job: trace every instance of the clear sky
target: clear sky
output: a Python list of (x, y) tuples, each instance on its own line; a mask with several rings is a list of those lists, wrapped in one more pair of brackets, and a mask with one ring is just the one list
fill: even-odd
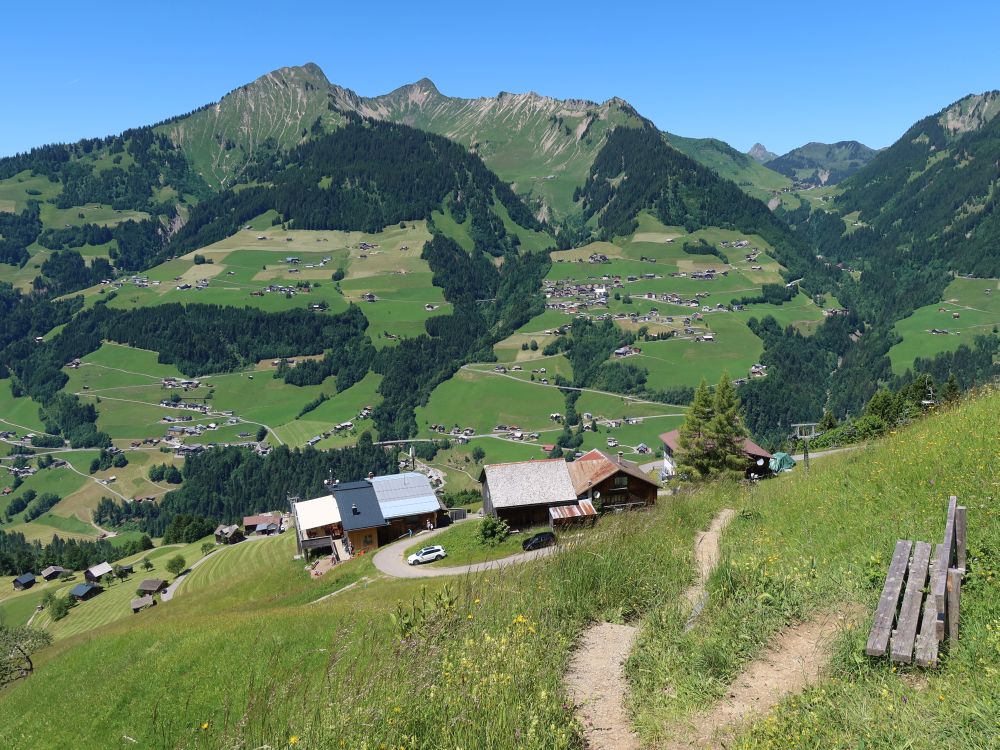
[(256, 3), (176, 0), (170, 3), (119, 3), (11, 4), (4, 10), (2, 109), (0, 113), (0, 156), (45, 143), (115, 133), (191, 110), (277, 67), (316, 62), (332, 81), (366, 95), (376, 95), (426, 76), (445, 94), (467, 97), (533, 90), (546, 95), (600, 100), (619, 95), (663, 129), (683, 135), (720, 137), (742, 151), (759, 141), (779, 153), (809, 141), (859, 140), (875, 148), (891, 144), (910, 124), (967, 94), (1000, 87), (1000, 3), (957, 0), (945, 3), (837, 0), (823, 3), (797, 2), (599, 2), (398, 3), (385, 1)]

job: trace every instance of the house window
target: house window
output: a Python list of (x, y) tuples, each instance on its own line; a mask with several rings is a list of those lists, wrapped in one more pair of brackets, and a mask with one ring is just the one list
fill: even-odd
[(363, 546), (367, 547), (373, 545), (373, 536), (370, 534), (366, 534), (363, 539)]
[(628, 485), (628, 477), (625, 475), (617, 475), (614, 479), (614, 485), (613, 485), (615, 489), (626, 489)]

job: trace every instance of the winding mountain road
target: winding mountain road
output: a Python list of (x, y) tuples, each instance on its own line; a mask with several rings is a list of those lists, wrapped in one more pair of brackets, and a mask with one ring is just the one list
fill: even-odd
[[(557, 546), (519, 553), (492, 561), (461, 566), (453, 566), (439, 567), (427, 565), (410, 566), (404, 559), (405, 549), (414, 544), (426, 541), (452, 527), (448, 526), (418, 533), (412, 537), (405, 537), (378, 550), (373, 557), (373, 563), (378, 570), (386, 575), (399, 578), (419, 578), (457, 576), (489, 571), (532, 560), (555, 553)], [(457, 523), (464, 523), (472, 518)]]

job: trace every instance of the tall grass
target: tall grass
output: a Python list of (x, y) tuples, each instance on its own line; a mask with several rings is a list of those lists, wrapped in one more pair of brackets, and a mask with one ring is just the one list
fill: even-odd
[[(641, 732), (654, 743), (672, 735), (691, 713), (708, 708), (722, 696), (729, 683), (781, 628), (823, 612), (861, 614), (837, 642), (828, 678), (799, 697), (789, 699), (740, 738), (736, 746), (745, 748), (828, 747), (868, 748), (995, 747), (998, 742), (1000, 655), (1000, 506), (1000, 453), (1000, 394), (992, 390), (959, 407), (906, 428), (871, 447), (814, 461), (810, 475), (800, 471), (748, 490), (719, 487), (705, 491), (742, 510), (723, 538), (723, 561), (709, 581), (710, 601), (696, 627), (684, 634), (682, 615), (670, 604), (651, 615), (629, 665), (632, 707)], [(943, 537), (947, 499), (953, 493), (969, 508), (969, 572), (963, 588), (961, 637), (934, 671), (898, 666), (864, 657), (865, 642), (896, 538), (939, 542)]]

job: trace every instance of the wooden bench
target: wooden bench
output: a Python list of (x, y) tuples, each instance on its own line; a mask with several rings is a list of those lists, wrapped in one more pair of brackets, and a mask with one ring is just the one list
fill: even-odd
[(888, 651), (893, 662), (907, 664), (915, 661), (919, 667), (936, 666), (940, 644), (946, 637), (955, 642), (958, 638), (961, 585), (966, 563), (967, 520), (966, 507), (957, 505), (957, 497), (951, 496), (949, 503), (943, 542), (935, 545), (922, 541), (898, 540), (876, 610), (866, 649), (867, 656), (882, 657)]

